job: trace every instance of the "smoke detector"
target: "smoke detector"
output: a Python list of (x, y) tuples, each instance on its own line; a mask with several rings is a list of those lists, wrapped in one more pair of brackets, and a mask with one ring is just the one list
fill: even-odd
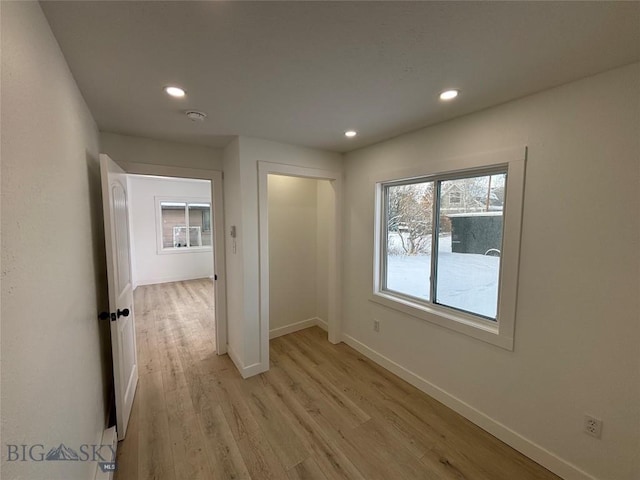
[(185, 112), (186, 116), (191, 120), (195, 122), (201, 122), (205, 120), (207, 116), (207, 114), (203, 112), (193, 110)]

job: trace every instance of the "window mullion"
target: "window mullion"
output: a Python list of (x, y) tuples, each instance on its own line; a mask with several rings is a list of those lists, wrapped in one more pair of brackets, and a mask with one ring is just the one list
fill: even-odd
[(187, 248), (191, 248), (190, 235), (189, 214), (189, 204), (185, 202), (185, 218), (186, 232)]
[(439, 217), (438, 213), (440, 209), (440, 197), (441, 181), (435, 179), (434, 184), (434, 200), (432, 203), (432, 231), (431, 260), (430, 264), (431, 268), (430, 294), (429, 298), (431, 303), (435, 304), (436, 297), (437, 271), (437, 257), (439, 237), (438, 233), (439, 231)]
[(389, 215), (389, 187), (386, 186), (382, 188), (382, 193), (381, 198), (382, 204), (380, 205), (382, 216), (382, 222), (380, 222), (380, 228), (378, 233), (380, 240), (379, 258), (378, 258), (381, 268), (379, 281), (382, 290), (387, 290), (387, 269), (388, 247), (389, 235), (388, 231)]

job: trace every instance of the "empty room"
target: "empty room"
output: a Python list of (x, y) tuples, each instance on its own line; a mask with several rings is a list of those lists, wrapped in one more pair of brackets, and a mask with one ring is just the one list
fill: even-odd
[(1, 478), (39, 480), (309, 479), (314, 480), (638, 480), (640, 472), (640, 2), (276, 1), (2, 1), (0, 7), (1, 292), (0, 366)]

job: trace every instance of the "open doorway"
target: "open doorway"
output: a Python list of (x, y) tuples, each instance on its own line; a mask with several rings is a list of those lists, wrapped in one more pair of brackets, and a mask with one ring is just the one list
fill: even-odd
[[(217, 356), (226, 353), (224, 241), (221, 172), (137, 164), (124, 164), (125, 171), (104, 155), (100, 158), (103, 175), (103, 192), (109, 200), (105, 204), (105, 224), (111, 240), (106, 252), (117, 266), (109, 271), (110, 292), (119, 293), (121, 288), (110, 288), (126, 282), (127, 302), (110, 302), (111, 311), (118, 307), (117, 317), (128, 318), (135, 334), (124, 336), (119, 333), (124, 321), (111, 322), (112, 338), (116, 338), (114, 359), (128, 360), (133, 372), (127, 391), (138, 393), (122, 397), (130, 403), (119, 402), (128, 407), (121, 423), (118, 418), (118, 439), (124, 443), (118, 450), (116, 478), (156, 477), (172, 471), (165, 463), (171, 460), (173, 447), (185, 449), (194, 435), (190, 429), (187, 437), (183, 427), (210, 404), (213, 398), (210, 380), (212, 370), (219, 367), (224, 358)], [(134, 313), (129, 311), (132, 286), (135, 290), (133, 296)], [(203, 448), (193, 448), (194, 455), (203, 457)], [(187, 478), (200, 477), (195, 473), (188, 473), (180, 464)], [(174, 436), (181, 437), (184, 442), (173, 441)], [(146, 445), (139, 456), (138, 445)], [(116, 312), (109, 315), (114, 321)]]
[(329, 216), (333, 204), (331, 186), (328, 180), (270, 174), (268, 178), (269, 242), (269, 333), (270, 339), (315, 325), (328, 330), (328, 278)]
[(341, 279), (340, 274), (341, 172), (267, 162), (258, 162), (259, 176), (260, 272), (260, 368), (262, 372), (269, 368), (269, 339), (317, 324), (328, 331), (328, 340), (333, 343), (341, 342)]
[[(193, 245), (210, 251), (206, 259), (202, 255), (194, 257), (188, 262), (184, 261), (190, 256), (186, 249), (176, 254), (162, 254), (173, 263), (188, 263), (187, 268), (200, 273), (193, 276), (205, 279), (199, 288), (210, 288), (214, 296), (207, 298), (208, 314), (215, 322), (214, 334), (215, 340), (215, 354), (220, 355), (227, 353), (226, 284), (226, 274), (225, 267), (222, 172), (170, 166), (123, 162), (123, 166), (130, 179), (144, 177), (154, 179), (162, 179), (176, 182), (176, 189), (166, 191), (167, 195), (154, 195), (153, 205), (154, 211), (153, 215), (148, 215), (144, 221), (157, 225), (161, 218), (163, 201), (169, 204), (165, 205), (167, 212), (172, 207), (184, 212), (185, 220), (183, 229), (176, 229), (174, 238), (174, 225), (170, 224), (160, 237), (156, 228), (156, 240), (152, 247), (149, 241), (145, 246), (132, 249), (132, 256), (137, 256), (139, 248), (148, 249), (158, 252), (162, 246), (182, 249), (189, 248), (177, 245)], [(185, 270), (179, 270), (179, 274), (172, 277), (169, 273), (164, 276), (156, 270), (146, 270), (159, 279), (183, 281)], [(136, 286), (142, 286), (150, 277), (145, 277), (143, 272), (139, 270), (132, 272)], [(200, 182), (198, 188), (185, 190), (179, 186), (181, 182)], [(182, 203), (187, 205), (170, 205), (178, 192), (185, 197)], [(209, 214), (205, 214), (206, 208), (200, 200), (208, 197), (211, 206)], [(200, 225), (200, 229), (194, 228), (187, 229), (187, 220), (193, 216), (194, 226)], [(193, 258), (199, 258), (200, 262), (193, 263)]]
[(174, 348), (187, 348), (203, 359), (215, 355), (216, 349), (215, 321), (214, 252), (212, 189), (211, 180), (141, 175), (127, 175), (131, 256), (131, 270), (134, 292), (134, 306), (136, 317), (136, 335), (138, 350), (138, 366), (140, 376), (163, 369), (163, 361)]

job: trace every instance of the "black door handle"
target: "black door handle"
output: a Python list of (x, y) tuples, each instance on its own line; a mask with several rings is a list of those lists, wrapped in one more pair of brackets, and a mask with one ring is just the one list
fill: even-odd
[(117, 308), (117, 313), (110, 313), (106, 311), (101, 312), (97, 317), (101, 320), (106, 320), (110, 318), (112, 322), (113, 321), (118, 320), (116, 319), (122, 316), (127, 317), (128, 317), (131, 311), (127, 308), (121, 310)]

